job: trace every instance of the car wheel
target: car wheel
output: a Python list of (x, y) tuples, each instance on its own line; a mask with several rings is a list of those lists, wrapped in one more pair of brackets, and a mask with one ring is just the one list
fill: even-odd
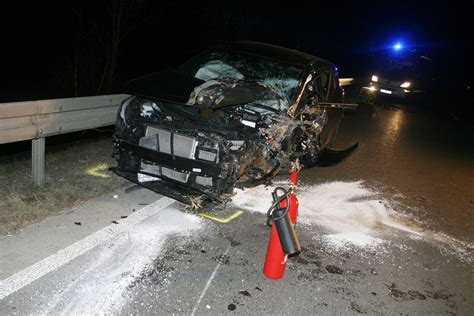
[(319, 152), (321, 148), (321, 145), (320, 136), (318, 135), (317, 139), (314, 139), (308, 142), (307, 147), (308, 145), (307, 152), (305, 155), (301, 157), (300, 162), (304, 167), (305, 168), (310, 168), (316, 165), (319, 159)]

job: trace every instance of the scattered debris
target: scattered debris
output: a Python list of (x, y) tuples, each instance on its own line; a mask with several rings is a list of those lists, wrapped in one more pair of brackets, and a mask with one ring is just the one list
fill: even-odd
[(169, 283), (171, 275), (175, 268), (167, 265), (165, 264), (165, 260), (162, 258), (157, 258), (154, 262), (152, 267), (154, 268), (148, 272), (146, 276), (151, 283), (162, 286)]
[(244, 290), (245, 291), (239, 291), (238, 293), (244, 296), (251, 297), (251, 295), (248, 291)]
[(325, 269), (330, 273), (333, 274), (343, 274), (343, 269), (339, 267), (332, 265), (326, 265)]
[(231, 247), (235, 247), (241, 245), (241, 242), (236, 241), (233, 239), (229, 237), (226, 238), (230, 241), (230, 243)]
[(190, 196), (189, 199), (189, 204), (188, 204), (184, 207), (188, 209), (191, 211), (199, 210), (203, 208), (204, 196), (202, 195), (198, 195), (200, 196)]
[(228, 263), (229, 265), (230, 260), (229, 256), (225, 255), (218, 255), (220, 256), (216, 256), (212, 258), (214, 260), (219, 263), (227, 265)]
[[(427, 297), (423, 294), (418, 291), (410, 290), (406, 292), (399, 290), (394, 282), (390, 285), (385, 284), (388, 288), (390, 292), (390, 296), (395, 300), (401, 302), (401, 301), (416, 300), (414, 299), (422, 300), (426, 300)], [(435, 298), (431, 296), (427, 292), (427, 296), (431, 298)], [(442, 299), (446, 299), (450, 297), (448, 296), (444, 296), (446, 297)]]
[(445, 300), (449, 299), (452, 295), (450, 294), (438, 292), (431, 291), (427, 291), (426, 293), (428, 297), (432, 298), (433, 299), (440, 299)]
[(410, 295), (416, 299), (425, 300), (426, 298), (427, 297), (423, 294), (417, 291), (413, 291), (409, 290), (408, 293)]

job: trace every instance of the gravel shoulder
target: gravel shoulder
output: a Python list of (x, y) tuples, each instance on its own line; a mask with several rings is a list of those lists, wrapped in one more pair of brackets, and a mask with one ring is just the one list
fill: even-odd
[(2, 145), (0, 147), (0, 236), (11, 234), (27, 225), (41, 221), (51, 215), (57, 214), (66, 209), (75, 205), (81, 204), (91, 199), (112, 191), (128, 183), (106, 169), (113, 165), (115, 160), (111, 157), (112, 145), (112, 135), (111, 130), (103, 130), (89, 131), (47, 138), (46, 143), (46, 186), (40, 189), (33, 186), (31, 176), (31, 161), (30, 142)]

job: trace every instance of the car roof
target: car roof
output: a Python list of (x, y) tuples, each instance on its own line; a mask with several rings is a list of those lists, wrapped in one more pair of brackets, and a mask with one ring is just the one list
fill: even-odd
[(231, 42), (219, 45), (218, 47), (251, 54), (270, 58), (293, 64), (299, 64), (306, 65), (313, 64), (317, 67), (331, 66), (330, 67), (334, 68), (334, 64), (331, 62), (321, 58), (296, 50), (275, 45), (251, 41), (237, 41), (235, 42)]

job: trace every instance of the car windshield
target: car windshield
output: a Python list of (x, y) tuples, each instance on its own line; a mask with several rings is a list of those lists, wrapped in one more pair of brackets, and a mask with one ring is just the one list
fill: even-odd
[[(256, 82), (273, 90), (280, 99), (283, 100), (283, 107), (288, 107), (292, 102), (295, 96), (303, 70), (302, 66), (293, 65), (259, 56), (231, 51), (215, 50), (213, 51), (208, 51), (190, 60), (179, 68), (180, 70), (192, 75), (196, 78), (205, 81), (228, 78), (239, 81)], [(262, 100), (262, 103), (270, 104), (271, 100)]]

